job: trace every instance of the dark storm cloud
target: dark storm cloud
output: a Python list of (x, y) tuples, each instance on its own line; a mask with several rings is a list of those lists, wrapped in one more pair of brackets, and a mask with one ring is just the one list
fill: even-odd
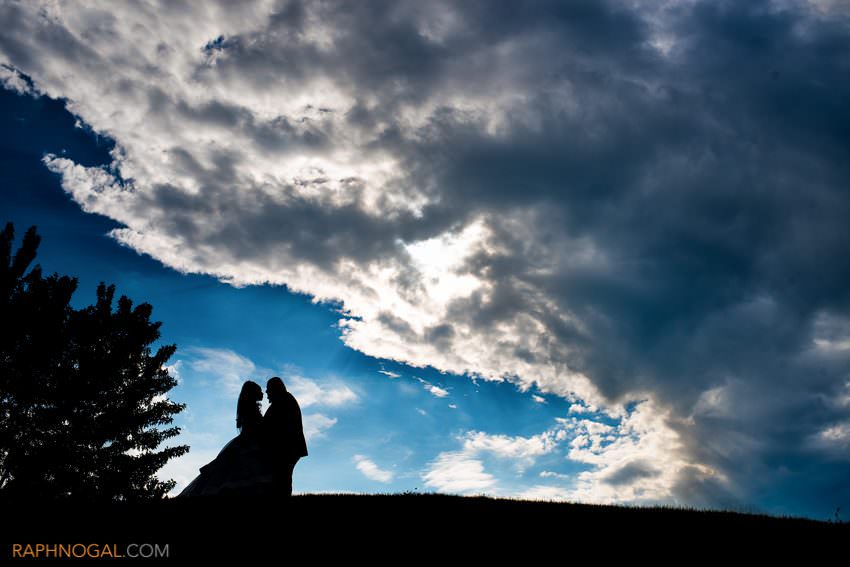
[[(699, 462), (713, 463), (745, 486), (776, 473), (777, 462), (794, 468), (802, 457), (820, 459), (803, 447), (829, 424), (847, 422), (849, 407), (823, 407), (847, 391), (848, 359), (828, 363), (813, 352), (813, 326), (822, 312), (847, 313), (850, 306), (850, 263), (842, 261), (850, 240), (850, 171), (850, 125), (848, 58), (850, 37), (846, 23), (816, 18), (797, 10), (775, 10), (762, 3), (714, 3), (676, 14), (670, 23), (678, 42), (667, 56), (641, 66), (642, 83), (625, 64), (607, 76), (571, 74), (582, 115), (565, 117), (549, 108), (544, 97), (531, 103), (542, 113), (543, 128), (529, 132), (518, 126), (506, 140), (493, 140), (446, 113), (434, 126), (433, 145), (410, 148), (427, 176), (436, 157), (440, 180), (459, 207), (484, 206), (496, 213), (542, 201), (549, 210), (540, 216), (531, 233), (533, 243), (545, 242), (547, 232), (591, 237), (612, 260), (608, 271), (560, 269), (556, 276), (532, 276), (526, 242), (501, 238), (511, 251), (476, 262), (496, 271), (503, 260), (512, 263), (507, 273), (577, 313), (594, 342), (576, 341), (576, 329), (549, 328), (567, 344), (584, 346), (567, 361), (582, 371), (612, 400), (644, 387), (686, 416), (709, 387), (739, 379), (745, 387), (733, 390), (728, 416), (696, 419), (697, 428), (680, 428)], [(494, 276), (504, 301), (493, 301), (485, 308), (465, 299), (468, 320), (489, 324), (527, 310), (518, 288)], [(824, 465), (824, 475), (847, 475), (847, 461)], [(752, 453), (736, 453), (733, 447), (752, 447)], [(712, 443), (728, 443), (713, 451)]]
[(616, 486), (631, 483), (636, 479), (656, 476), (658, 473), (651, 464), (638, 461), (635, 461), (624, 466), (604, 480), (609, 484)]

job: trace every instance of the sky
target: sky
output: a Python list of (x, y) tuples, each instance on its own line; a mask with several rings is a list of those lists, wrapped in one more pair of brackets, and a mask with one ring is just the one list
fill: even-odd
[(301, 404), (310, 454), (295, 469), (294, 492), (435, 492), (638, 505), (665, 504), (830, 518), (838, 507), (850, 510), (850, 261), (850, 3), (840, 0), (603, 0), (487, 2), (80, 2), (0, 1), (2, 220), (14, 222), (19, 236), (31, 224), (44, 236), (37, 260), (46, 270), (78, 276), (77, 306), (93, 303), (98, 282), (116, 283), (117, 293), (152, 304), (166, 344), (179, 345), (168, 365), (180, 383), (169, 396), (188, 405), (175, 421), (192, 450), (160, 471), (182, 488), (235, 434), (235, 399), (242, 381), (280, 375)]

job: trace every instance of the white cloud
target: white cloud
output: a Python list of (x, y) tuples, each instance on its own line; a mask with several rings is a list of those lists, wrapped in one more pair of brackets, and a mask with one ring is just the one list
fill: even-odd
[(555, 430), (549, 430), (538, 435), (530, 437), (499, 435), (493, 435), (478, 431), (467, 432), (463, 437), (463, 451), (472, 455), (483, 453), (488, 453), (500, 458), (514, 460), (520, 470), (533, 464), (537, 457), (550, 453), (555, 449), (558, 443)]
[(450, 394), (448, 391), (442, 388), (435, 385), (431, 385), (426, 388), (430, 393), (436, 397), (441, 398), (446, 397)]
[(850, 422), (844, 422), (829, 427), (823, 430), (820, 434), (821, 439), (828, 442), (847, 445), (850, 441)]
[(658, 502), (669, 501), (683, 473), (688, 473), (703, 479), (713, 479), (723, 484), (727, 481), (721, 472), (687, 459), (679, 434), (665, 422), (671, 415), (653, 407), (651, 400), (636, 405), (633, 411), (615, 426), (584, 419), (571, 418), (562, 422), (573, 437), (568, 455), (570, 460), (594, 466), (591, 470), (578, 473), (575, 484), (567, 493), (571, 500), (591, 503), (642, 502)]
[(449, 468), (446, 463), (463, 462), (484, 474), (483, 456), (491, 456), (512, 463), (517, 473), (522, 474), (536, 463), (539, 458), (566, 449), (566, 459), (591, 466), (589, 470), (570, 475), (549, 470), (540, 472), (538, 477), (562, 481), (560, 486), (545, 485), (515, 486), (515, 479), (509, 484), (500, 484), (499, 479), (487, 473), (492, 482), (488, 487), (492, 493), (508, 497), (559, 500), (592, 503), (650, 503), (669, 502), (683, 476), (726, 483), (723, 473), (689, 460), (683, 449), (679, 434), (667, 424), (668, 415), (654, 408), (649, 400), (635, 405), (631, 412), (612, 423), (576, 418), (556, 418), (554, 427), (529, 437), (494, 434), (471, 430), (459, 437), (461, 450), (442, 453), (430, 464), (425, 476), (437, 469), (441, 471), (440, 477), (445, 483)]
[[(118, 143), (110, 168), (84, 167), (64, 157), (45, 156), (45, 165), (62, 176), (62, 186), (85, 211), (106, 215), (125, 226), (110, 233), (117, 241), (183, 272), (211, 274), (236, 286), (273, 282), (311, 295), (317, 300), (340, 300), (352, 318), (343, 321), (344, 343), (367, 354), (462, 373), (471, 368), (480, 376), (497, 380), (509, 375), (555, 393), (599, 398), (588, 378), (562, 364), (535, 364), (509, 354), (508, 343), (544, 355), (548, 350), (524, 332), (543, 333), (542, 324), (526, 312), (514, 323), (481, 330), (447, 317), (448, 306), (477, 295), (487, 301), (494, 284), (463, 267), (476, 254), (496, 252), (490, 216), (454, 210), (459, 221), (442, 230), (422, 213), (441, 198), (421, 191), (405, 165), (408, 157), (375, 143), (386, 125), (354, 124), (349, 118), (365, 103), (375, 113), (380, 106), (371, 87), (361, 91), (343, 74), (318, 65), (309, 70), (300, 68), (298, 51), (331, 54), (340, 47), (330, 22), (335, 10), (317, 4), (306, 7), (302, 33), (283, 39), (271, 26), (271, 3), (258, 3), (212, 9), (174, 9), (163, 19), (152, 10), (110, 10), (116, 17), (105, 18), (96, 7), (24, 4), (16, 9), (17, 38), (38, 64), (27, 70), (47, 95), (68, 98), (70, 109), (97, 132), (110, 134)], [(466, 93), (436, 91), (417, 108), (405, 104), (396, 118), (406, 144), (421, 142), (422, 128), (446, 105), (461, 105), (487, 124), (508, 119), (521, 98), (492, 99), (492, 92), (472, 83)], [(269, 68), (250, 78), (239, 65), (254, 43), (283, 42), (267, 50)], [(299, 239), (319, 227), (301, 226), (300, 218), (311, 218), (343, 231), (358, 224), (373, 228)], [(575, 323), (568, 312), (540, 297), (534, 299), (552, 317)], [(46, 28), (70, 41), (64, 47), (34, 40)], [(429, 16), (412, 14), (430, 34), (436, 29)], [(393, 325), (385, 312), (404, 322), (414, 336)], [(447, 396), (445, 389), (433, 387), (433, 395)], [(273, 53), (294, 53), (278, 61)], [(417, 221), (423, 227), (406, 234)]]
[(537, 403), (542, 404), (546, 404), (547, 402), (545, 398), (541, 396), (537, 395), (532, 395), (532, 399)]
[(5, 65), (0, 64), (0, 83), (6, 89), (15, 91), (19, 94), (38, 95), (31, 87), (23, 76), (15, 69)]
[(533, 464), (537, 457), (552, 452), (558, 443), (558, 437), (556, 428), (531, 437), (492, 435), (478, 431), (470, 431), (458, 438), (462, 444), (461, 450), (440, 453), (434, 461), (430, 463), (422, 476), (427, 485), (444, 491), (468, 494), (490, 489), (490, 492), (510, 496), (503, 489), (499, 488), (497, 480), (492, 474), (485, 472), (481, 458), (484, 454), (513, 462), (519, 474)]
[(824, 427), (812, 435), (807, 440), (807, 446), (815, 450), (834, 458), (844, 460), (850, 460), (850, 420), (841, 420), (843, 421), (834, 422)]
[(302, 408), (313, 406), (320, 406), (337, 407), (349, 404), (357, 401), (358, 395), (345, 384), (319, 381), (298, 375), (289, 374), (283, 378), (289, 391), (295, 396)]
[(432, 384), (422, 378), (416, 377), (417, 380), (422, 383), (424, 388), (430, 393), (434, 396), (438, 398), (443, 398), (449, 396), (449, 392), (445, 389), (438, 386)]
[(569, 491), (563, 488), (559, 487), (543, 485), (536, 485), (516, 494), (515, 498), (534, 500), (553, 501), (569, 501), (571, 496)]
[(394, 476), (393, 472), (381, 469), (370, 459), (362, 455), (355, 455), (352, 460), (356, 463), (356, 468), (368, 478), (377, 482), (388, 483), (392, 482)]
[(464, 494), (481, 493), (496, 486), (496, 480), (492, 475), (484, 471), (483, 463), (463, 452), (446, 452), (440, 454), (430, 465), (428, 470), (422, 477), (426, 485), (442, 492)]
[(319, 413), (303, 415), (303, 425), (305, 437), (308, 442), (318, 438), (323, 437), (327, 430), (329, 429), (337, 423), (337, 418), (329, 417)]
[(231, 350), (201, 347), (190, 347), (183, 350), (184, 359), (190, 368), (198, 373), (215, 378), (218, 384), (223, 390), (223, 394), (230, 397), (237, 396), (246, 380), (259, 381), (257, 366), (249, 359)]
[(541, 471), (539, 475), (542, 478), (555, 478), (563, 480), (570, 480), (572, 477), (568, 475), (551, 471)]

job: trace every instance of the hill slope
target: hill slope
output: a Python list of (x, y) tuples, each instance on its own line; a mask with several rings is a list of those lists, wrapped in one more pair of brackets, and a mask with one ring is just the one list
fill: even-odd
[(787, 550), (826, 552), (850, 541), (850, 525), (726, 512), (663, 508), (636, 508), (433, 495), (302, 495), (280, 502), (233, 498), (179, 499), (137, 504), (53, 504), (3, 505), (2, 559), (10, 557), (11, 544), (47, 542), (154, 543), (169, 544), (170, 559), (278, 554), (293, 548), (319, 559), (351, 559), (367, 555), (372, 559), (444, 557), (504, 558), (509, 555), (526, 558), (595, 549), (606, 558), (650, 547), (659, 552), (685, 546), (699, 551), (699, 557), (745, 548), (783, 553)]

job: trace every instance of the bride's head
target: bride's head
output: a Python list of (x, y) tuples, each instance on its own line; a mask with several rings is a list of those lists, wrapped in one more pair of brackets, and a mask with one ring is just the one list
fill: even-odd
[(250, 426), (256, 424), (261, 417), (260, 406), (260, 402), (263, 397), (262, 389), (258, 383), (248, 380), (243, 385), (238, 399), (236, 423), (238, 429), (243, 429), (246, 425)]

